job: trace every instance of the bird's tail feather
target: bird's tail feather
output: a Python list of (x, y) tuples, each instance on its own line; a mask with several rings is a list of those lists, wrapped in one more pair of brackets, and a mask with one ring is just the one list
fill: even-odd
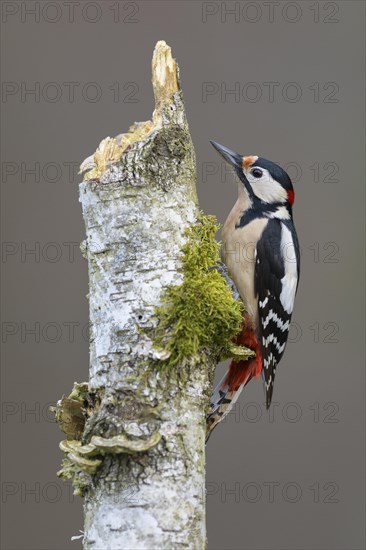
[(238, 345), (245, 346), (256, 352), (255, 358), (244, 361), (231, 361), (229, 369), (225, 375), (220, 381), (212, 394), (210, 408), (207, 416), (206, 433), (206, 443), (216, 425), (231, 411), (243, 389), (253, 377), (257, 378), (261, 372), (262, 368), (262, 351), (258, 341), (257, 334), (251, 322), (250, 317), (246, 315), (241, 333), (236, 337), (235, 342)]
[(262, 369), (262, 354), (256, 332), (252, 326), (248, 317), (241, 333), (236, 339), (236, 344), (248, 347), (256, 352), (255, 358), (238, 361), (232, 360), (228, 371), (218, 384), (213, 393), (207, 419), (206, 438), (206, 442), (217, 424), (231, 411), (245, 385), (254, 377), (258, 377)]
[(248, 378), (242, 383), (234, 389), (230, 389), (228, 382), (228, 374), (227, 372), (216, 387), (212, 396), (206, 425), (206, 442), (207, 442), (213, 430), (219, 422), (221, 422), (232, 409), (240, 395), (241, 391), (251, 378), (251, 374), (248, 372)]

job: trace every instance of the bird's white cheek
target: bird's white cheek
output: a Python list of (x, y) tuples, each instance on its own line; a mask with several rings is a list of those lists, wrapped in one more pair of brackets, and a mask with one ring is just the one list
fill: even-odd
[(285, 202), (287, 198), (287, 193), (285, 189), (277, 182), (272, 179), (266, 178), (260, 178), (262, 179), (255, 180), (251, 179), (250, 183), (254, 192), (256, 196), (264, 202), (268, 203), (279, 202)]

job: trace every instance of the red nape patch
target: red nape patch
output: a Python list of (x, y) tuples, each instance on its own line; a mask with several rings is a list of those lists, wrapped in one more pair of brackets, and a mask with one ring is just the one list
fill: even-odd
[(237, 390), (240, 385), (245, 384), (253, 377), (258, 377), (262, 370), (262, 358), (261, 347), (258, 341), (257, 335), (255, 331), (252, 327), (250, 322), (246, 316), (247, 321), (242, 331), (236, 338), (235, 343), (249, 348), (256, 352), (256, 357), (245, 361), (231, 362), (228, 373), (224, 381), (224, 384), (228, 384), (230, 390), (233, 391)]
[(292, 207), (293, 203), (294, 205), (295, 195), (294, 191), (288, 191), (288, 201)]

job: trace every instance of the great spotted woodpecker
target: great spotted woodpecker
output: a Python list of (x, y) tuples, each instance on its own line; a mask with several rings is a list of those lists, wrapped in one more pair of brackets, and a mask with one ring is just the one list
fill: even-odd
[(276, 368), (284, 352), (289, 332), (290, 324), (299, 278), (300, 259), (298, 239), (293, 222), (292, 209), (294, 201), (294, 190), (289, 176), (282, 168), (273, 162), (257, 156), (242, 156), (211, 140), (213, 146), (233, 168), (239, 179), (238, 199), (228, 217), (222, 229), (222, 258), (245, 306), (245, 315), (242, 333), (238, 336), (236, 343), (250, 348), (256, 352), (256, 357), (245, 361), (232, 361), (227, 373), (214, 391), (207, 420), (207, 439), (216, 425), (226, 416), (238, 398), (243, 387), (254, 377), (262, 376), (265, 388), (267, 410), (271, 404)]

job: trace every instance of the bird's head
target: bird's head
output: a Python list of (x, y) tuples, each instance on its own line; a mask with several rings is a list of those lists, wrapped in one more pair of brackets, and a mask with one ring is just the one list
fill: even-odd
[(214, 141), (209, 141), (212, 145), (228, 163), (232, 165), (243, 185), (249, 197), (253, 203), (270, 204), (283, 204), (291, 207), (294, 202), (294, 192), (291, 180), (287, 173), (277, 164), (269, 160), (256, 156), (243, 156)]

